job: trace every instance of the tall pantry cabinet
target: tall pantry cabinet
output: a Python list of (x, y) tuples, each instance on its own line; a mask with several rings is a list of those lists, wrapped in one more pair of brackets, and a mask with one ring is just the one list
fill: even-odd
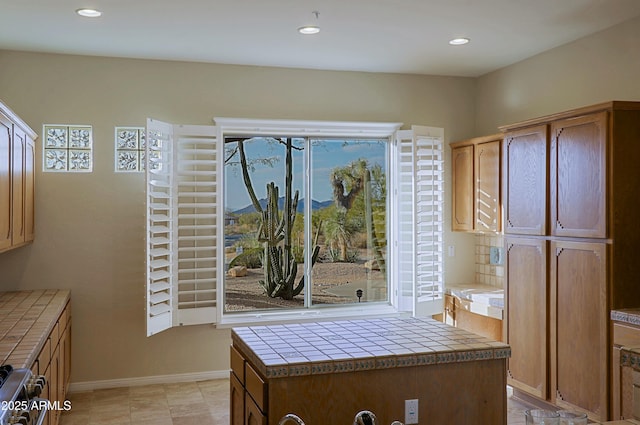
[(610, 420), (611, 358), (610, 310), (640, 306), (640, 259), (638, 255), (640, 244), (640, 222), (638, 215), (640, 196), (640, 102), (608, 102), (503, 127), (503, 179), (506, 268), (506, 310), (505, 337), (512, 349), (512, 356), (508, 363), (508, 381), (514, 388), (564, 408), (586, 412), (592, 420)]
[(10, 109), (0, 101), (0, 253), (15, 248), (25, 245), (34, 239), (35, 140), (36, 136), (35, 132)]

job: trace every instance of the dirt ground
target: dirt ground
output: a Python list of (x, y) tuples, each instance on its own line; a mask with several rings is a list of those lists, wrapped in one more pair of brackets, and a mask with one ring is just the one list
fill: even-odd
[[(312, 272), (313, 278), (313, 304), (338, 304), (358, 302), (355, 290), (362, 289), (366, 292), (361, 301), (386, 299), (386, 286), (383, 274), (378, 270), (368, 270), (362, 262), (353, 263), (329, 262), (323, 263), (319, 262), (314, 265)], [(233, 311), (261, 309), (279, 307), (303, 307), (303, 294), (298, 295), (292, 300), (273, 299), (267, 296), (259, 282), (263, 277), (263, 270), (259, 269), (248, 269), (248, 275), (243, 277), (234, 277), (226, 276), (225, 286), (226, 290), (226, 311)], [(302, 264), (298, 270), (297, 281), (303, 275)]]

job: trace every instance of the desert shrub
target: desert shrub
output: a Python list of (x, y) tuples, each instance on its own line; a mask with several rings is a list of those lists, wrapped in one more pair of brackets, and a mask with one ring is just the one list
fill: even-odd
[(229, 264), (229, 268), (236, 266), (244, 266), (248, 268), (258, 268), (262, 267), (263, 247), (258, 247), (256, 248), (251, 248), (246, 250), (240, 254), (233, 258)]
[(360, 255), (359, 251), (356, 249), (354, 250), (347, 250), (346, 261), (346, 262), (351, 263), (356, 263), (360, 259)]
[(244, 250), (250, 250), (256, 248), (262, 248), (263, 244), (257, 240), (257, 238), (252, 234), (244, 234), (238, 241), (233, 244), (234, 248), (240, 247)]

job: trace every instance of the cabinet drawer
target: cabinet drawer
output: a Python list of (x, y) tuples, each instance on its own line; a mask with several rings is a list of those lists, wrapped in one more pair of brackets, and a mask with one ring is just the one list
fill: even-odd
[(48, 366), (50, 362), (51, 356), (51, 339), (48, 337), (37, 359), (40, 374), (44, 373)]
[(613, 344), (619, 346), (623, 346), (629, 347), (636, 346), (640, 346), (640, 328), (614, 323), (613, 328)]
[(66, 328), (68, 318), (67, 315), (67, 309), (65, 308), (61, 314), (58, 320), (59, 337), (61, 337), (63, 332)]
[(243, 386), (245, 383), (245, 361), (241, 354), (232, 346), (230, 348), (230, 359), (231, 369), (238, 379)]
[(59, 341), (60, 329), (59, 322), (56, 322), (50, 334), (51, 347), (53, 350), (57, 346)]
[(246, 390), (251, 397), (255, 402), (262, 412), (266, 412), (267, 400), (267, 384), (248, 363), (245, 363), (245, 376), (246, 380), (245, 385)]

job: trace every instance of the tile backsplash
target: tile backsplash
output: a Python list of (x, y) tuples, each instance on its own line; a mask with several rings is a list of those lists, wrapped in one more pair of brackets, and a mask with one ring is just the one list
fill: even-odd
[(504, 265), (494, 265), (490, 264), (490, 251), (491, 247), (503, 247), (504, 237), (500, 234), (477, 234), (475, 237), (475, 283), (485, 284), (502, 288), (504, 287)]

